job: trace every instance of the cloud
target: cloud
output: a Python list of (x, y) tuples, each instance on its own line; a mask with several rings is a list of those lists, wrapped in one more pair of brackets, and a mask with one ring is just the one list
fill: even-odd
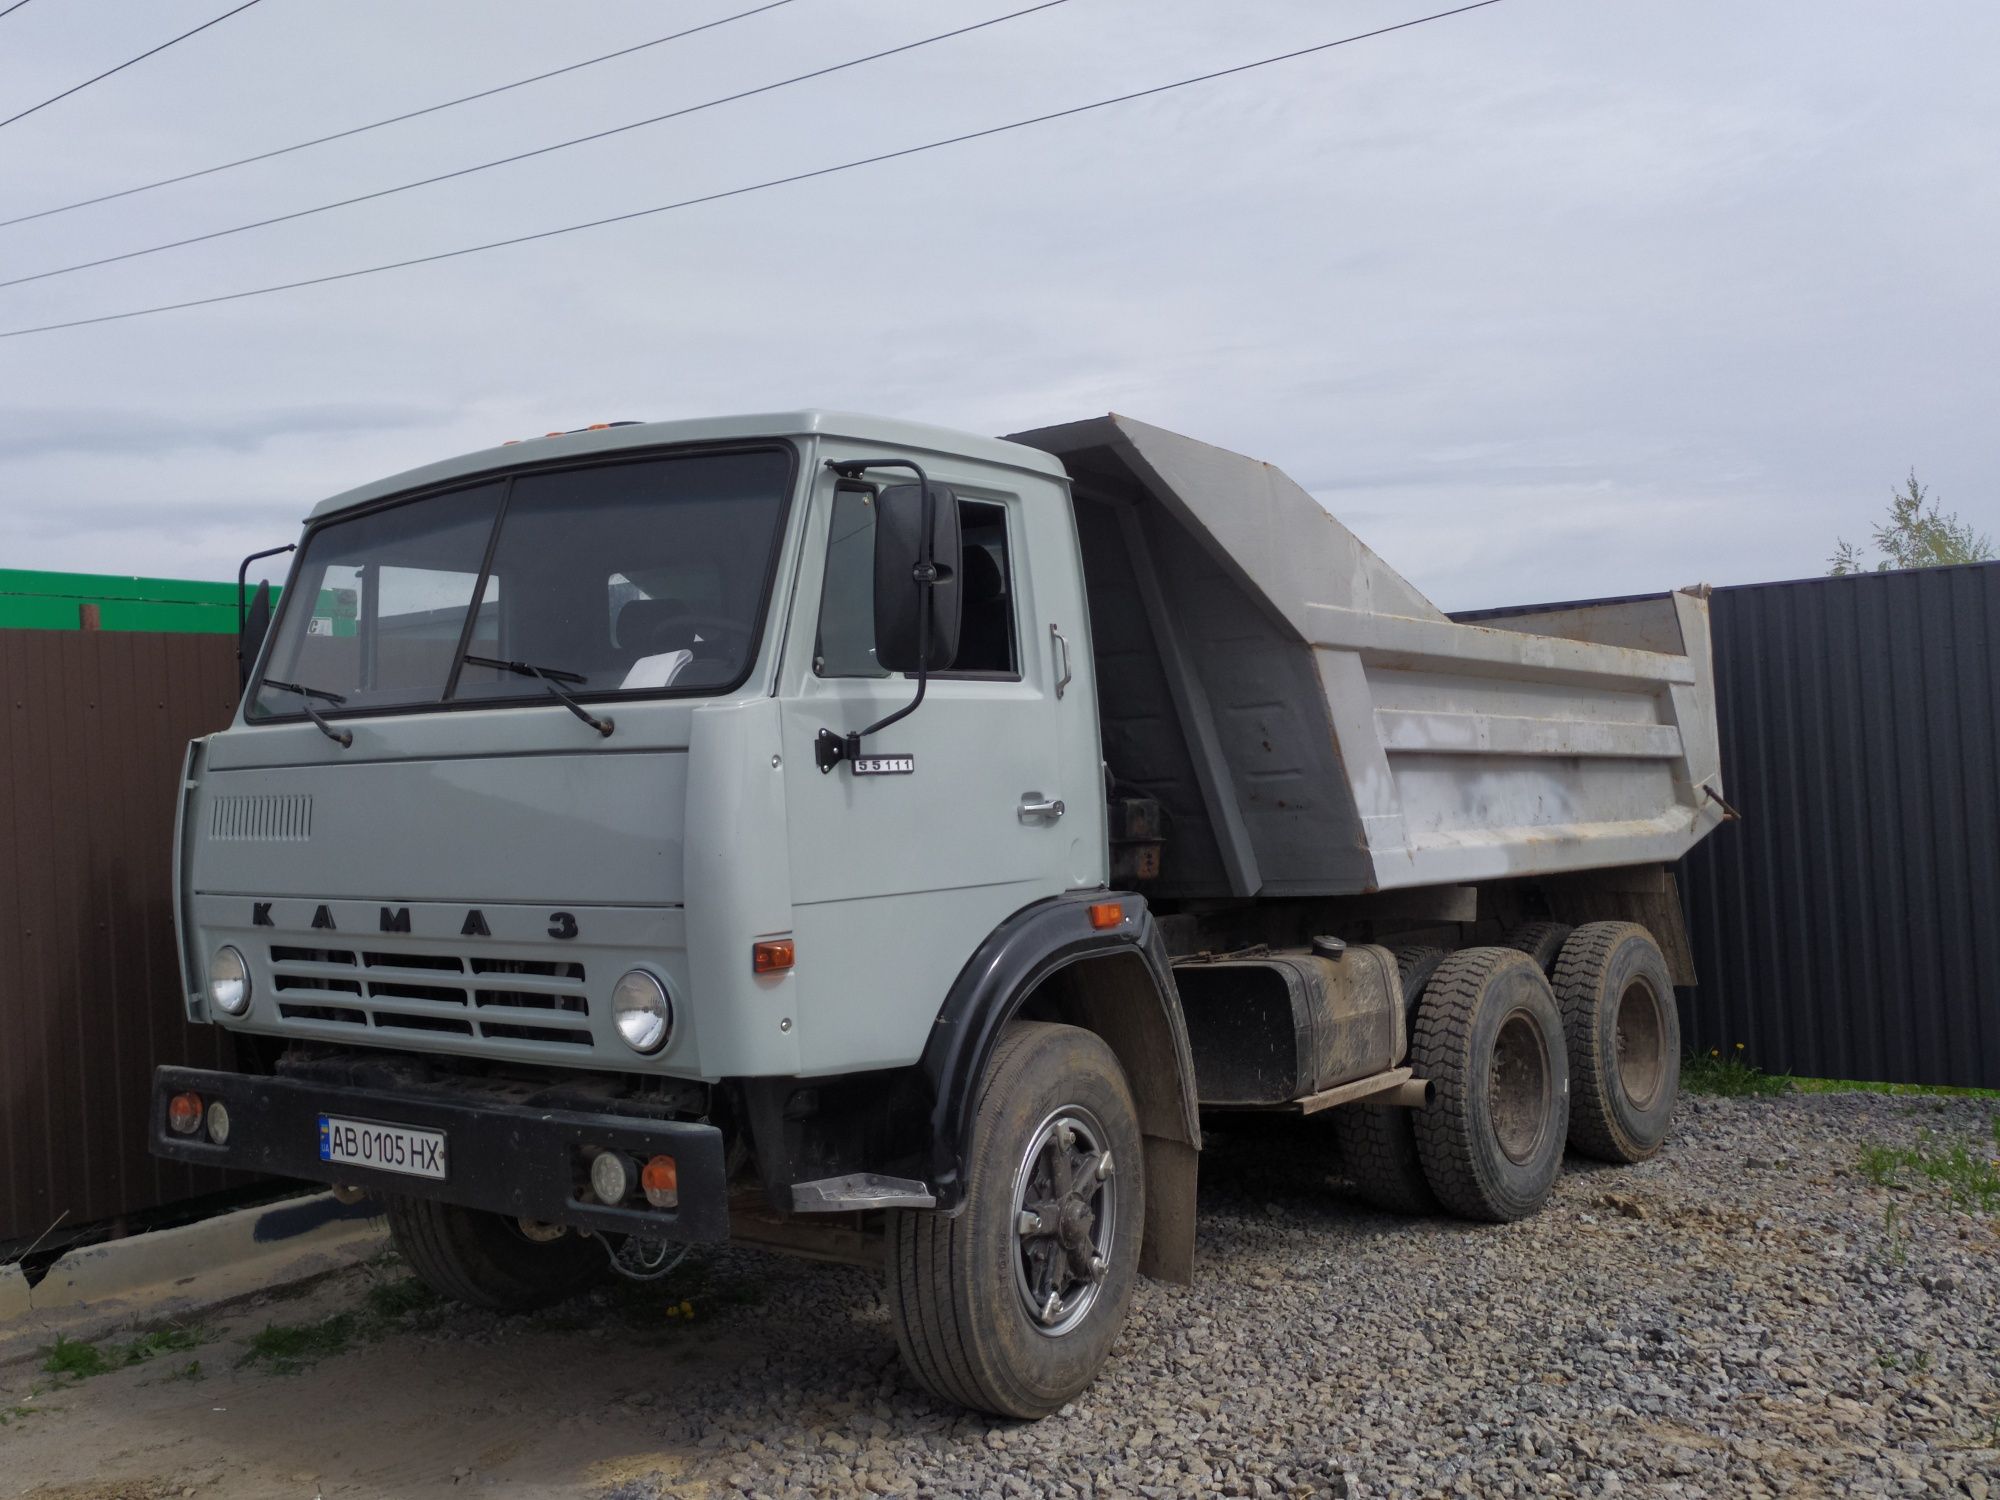
[(347, 403), (218, 414), (174, 413), (136, 409), (66, 408), (0, 408), (0, 463), (63, 454), (142, 456), (182, 455), (189, 450), (218, 450), (231, 454), (253, 453), (274, 444), (310, 437), (365, 434), (399, 429), (436, 427), (444, 412), (381, 404)]
[[(1839, 534), (1861, 536), (1909, 464), (1983, 530), (2000, 526), (1988, 432), (2000, 399), (2000, 282), (1990, 274), (2000, 203), (1983, 185), (2000, 150), (2000, 105), (1984, 63), (2000, 46), (2000, 10), (1968, 0), (1892, 9), (1688, 0), (1673, 6), (1512, 3), (1208, 86), (899, 162), (513, 250), (197, 311), (0, 344), (0, 553), (11, 565), (224, 575), (326, 494), (472, 447), (587, 422), (828, 404), (1002, 433), (1115, 409), (1281, 465), (1446, 608), (1813, 573)], [(738, 185), (1063, 106), (1409, 17), (1391, 0), (1219, 7), (1190, 0), (1082, 0), (856, 72), (420, 193), (0, 294), (0, 327), (193, 296), (400, 258)], [(670, 30), (642, 0), (605, 0), (554, 38), (529, 0), (417, 7), (357, 0), (258, 25), (231, 24), (14, 126), (10, 200), (37, 207), (404, 109)], [(10, 274), (183, 235), (457, 166), (775, 78), (1006, 10), (977, 0), (815, 0), (672, 47), (297, 157), (0, 232)], [(10, 18), (0, 95), (26, 97), (115, 47), (34, 6)]]

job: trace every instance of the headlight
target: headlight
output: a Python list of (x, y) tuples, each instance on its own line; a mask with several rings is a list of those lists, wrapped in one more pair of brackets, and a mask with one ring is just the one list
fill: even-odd
[(659, 1051), (669, 1039), (673, 1023), (672, 1004), (661, 982), (644, 970), (632, 970), (621, 977), (614, 988), (612, 998), (614, 1020), (624, 1041), (638, 1052), (650, 1054)]
[(226, 1015), (240, 1016), (248, 1009), (251, 992), (250, 978), (246, 963), (238, 950), (230, 946), (222, 946), (212, 956), (208, 968), (208, 992), (211, 1002)]

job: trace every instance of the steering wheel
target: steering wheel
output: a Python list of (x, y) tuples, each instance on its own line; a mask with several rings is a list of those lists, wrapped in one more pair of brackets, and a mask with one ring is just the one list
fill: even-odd
[[(701, 642), (689, 641), (687, 649), (693, 650), (697, 646), (712, 646), (718, 637), (731, 640), (740, 646), (749, 643), (753, 628), (742, 622), (728, 617), (690, 613), (675, 616), (670, 624), (676, 633), (685, 632), (705, 636)], [(697, 652), (696, 655), (712, 655), (714, 652)]]

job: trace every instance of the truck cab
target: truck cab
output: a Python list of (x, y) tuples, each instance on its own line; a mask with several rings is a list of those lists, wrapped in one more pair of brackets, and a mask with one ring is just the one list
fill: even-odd
[[(647, 1275), (677, 1246), (734, 1238), (882, 1260), (905, 1360), (943, 1398), (1031, 1417), (1074, 1396), (1109, 1351), (1137, 1274), (1190, 1275), (1200, 1106), (1428, 1108), (1436, 1091), (1412, 1063), (1418, 1016), (1392, 937), (1477, 921), (1472, 870), (1523, 878), (1672, 857), (1711, 817), (1692, 766), (1713, 743), (1672, 692), (1706, 638), (1663, 652), (1483, 629), (1472, 644), (1365, 550), (1366, 607), (1410, 626), (1415, 645), (1344, 643), (1354, 598), (1309, 626), (1256, 600), (1259, 567), (1301, 568), (1268, 525), (1237, 541), (1211, 516), (1225, 573), (1182, 591), (1148, 573), (1147, 524), (1201, 533), (1201, 515), (1169, 505), (1136, 522), (1149, 463), (1107, 476), (1097, 429), (1064, 444), (993, 440), (890, 420), (808, 412), (584, 429), (487, 450), (348, 491), (313, 509), (232, 725), (189, 747), (174, 857), (188, 1018), (239, 1032), (258, 1067), (241, 1074), (159, 1070), (152, 1133), (161, 1155), (320, 1181), (382, 1197), (402, 1253), (440, 1291), (494, 1308), (565, 1296), (605, 1269)], [(1374, 717), (1342, 691), (1386, 693), (1416, 673), (1426, 649), (1489, 681), (1505, 667), (1586, 694), (1582, 741), (1489, 761), (1485, 810), (1448, 809), (1425, 847), (1416, 798), (1437, 795), (1435, 759), (1401, 774), (1406, 823)], [(1539, 1060), (1522, 1170), (1551, 1178), (1561, 1154), (1568, 1051), (1549, 993), (1527, 1040)], [(1510, 867), (1448, 820), (1514, 828), (1506, 781), (1569, 788), (1567, 820), (1520, 835), (1534, 855)], [(1621, 756), (1628, 771), (1597, 816), (1621, 843), (1605, 855), (1578, 801)], [(1665, 961), (1644, 970), (1657, 1052), (1673, 1007)], [(1492, 991), (1550, 989), (1541, 969), (1502, 963)], [(1499, 1218), (1540, 1202), (1533, 1185), (1477, 1198)], [(1427, 732), (1416, 706), (1380, 723), (1407, 738)], [(1217, 624), (1207, 617), (1230, 587), (1251, 602)], [(1556, 885), (1511, 894), (1524, 913)], [(1686, 722), (1649, 738), (1637, 719)]]

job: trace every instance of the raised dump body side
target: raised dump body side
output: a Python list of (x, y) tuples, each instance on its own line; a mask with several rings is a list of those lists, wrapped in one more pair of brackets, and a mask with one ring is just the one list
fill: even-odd
[(1492, 625), (1455, 624), (1274, 466), (1114, 415), (1013, 435), (1062, 459), (1071, 476), (1089, 595), (1105, 757), (1119, 793), (1157, 799), (1169, 818), (1161, 871), (1145, 888), (1164, 897), (1335, 895), (1674, 861), (1722, 817), (1705, 590), (1569, 614), (1516, 616)]

